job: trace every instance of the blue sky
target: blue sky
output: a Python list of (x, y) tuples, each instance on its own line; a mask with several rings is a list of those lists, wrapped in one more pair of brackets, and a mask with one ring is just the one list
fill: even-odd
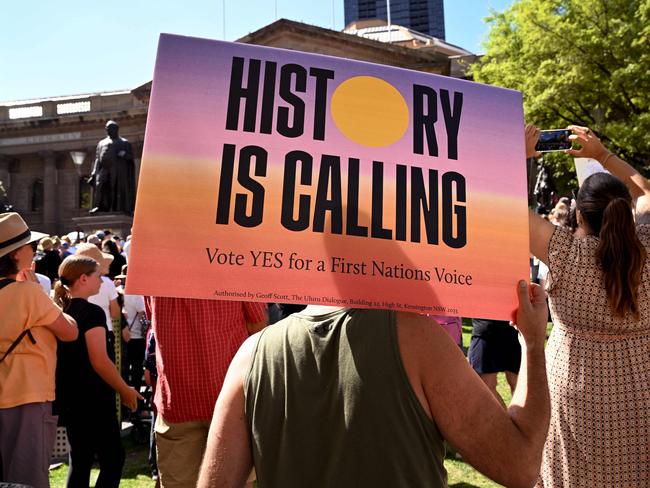
[[(272, 22), (280, 17), (340, 30), (344, 27), (343, 0), (319, 0), (114, 0), (107, 2), (92, 0), (67, 0), (58, 2), (50, 0), (7, 0), (2, 7), (2, 28), (0, 32), (0, 101), (16, 100), (133, 88), (152, 79), (158, 35), (163, 32), (219, 39), (224, 39), (224, 1), (225, 5), (225, 40), (235, 40)], [(482, 52), (481, 43), (489, 29), (483, 21), (491, 8), (500, 11), (508, 7), (513, 0), (445, 0), (446, 40), (474, 52)]]

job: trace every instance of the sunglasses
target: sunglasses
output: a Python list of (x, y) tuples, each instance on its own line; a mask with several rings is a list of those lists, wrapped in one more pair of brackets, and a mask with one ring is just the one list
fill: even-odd
[(38, 248), (38, 242), (36, 241), (32, 242), (31, 241), (30, 245), (33, 251), (36, 252)]

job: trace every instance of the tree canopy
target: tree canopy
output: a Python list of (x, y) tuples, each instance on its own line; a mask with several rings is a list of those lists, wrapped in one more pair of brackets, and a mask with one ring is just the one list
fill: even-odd
[[(487, 21), (492, 25), (485, 45), (486, 53), (470, 70), (477, 81), (523, 91), (526, 119), (543, 129), (560, 128), (573, 124), (589, 126), (611, 150), (645, 173), (650, 169), (650, 0), (515, 0), (510, 8), (501, 13), (493, 12)], [(555, 155), (546, 158), (560, 187), (565, 189), (574, 175), (572, 162), (566, 155)]]

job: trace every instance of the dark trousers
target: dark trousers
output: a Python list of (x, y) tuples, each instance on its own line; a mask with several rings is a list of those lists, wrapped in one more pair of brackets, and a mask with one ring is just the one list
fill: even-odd
[(99, 463), (100, 471), (96, 484), (96, 488), (118, 488), (125, 459), (125, 453), (121, 442), (120, 431), (117, 420), (115, 410), (111, 405), (105, 405), (99, 412), (90, 410), (68, 416), (66, 423), (67, 434), (71, 449), (70, 454), (70, 463), (66, 488), (88, 488), (90, 480), (90, 473), (96, 454)]
[(50, 458), (56, 435), (57, 417), (52, 415), (52, 402), (26, 404), (8, 408), (0, 408), (0, 486), (5, 486), (4, 482), (19, 483), (37, 488), (44, 488), (49, 487), (48, 472)]

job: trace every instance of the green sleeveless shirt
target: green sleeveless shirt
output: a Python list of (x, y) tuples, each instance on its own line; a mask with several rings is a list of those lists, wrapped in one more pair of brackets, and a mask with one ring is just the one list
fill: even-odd
[(436, 426), (427, 416), (410, 384), (401, 360), (397, 339), (395, 313), (386, 311), (344, 309), (314, 317), (297, 314), (267, 328), (261, 333), (245, 383), (245, 406), (259, 488), (435, 487), (446, 487), (443, 440)]

